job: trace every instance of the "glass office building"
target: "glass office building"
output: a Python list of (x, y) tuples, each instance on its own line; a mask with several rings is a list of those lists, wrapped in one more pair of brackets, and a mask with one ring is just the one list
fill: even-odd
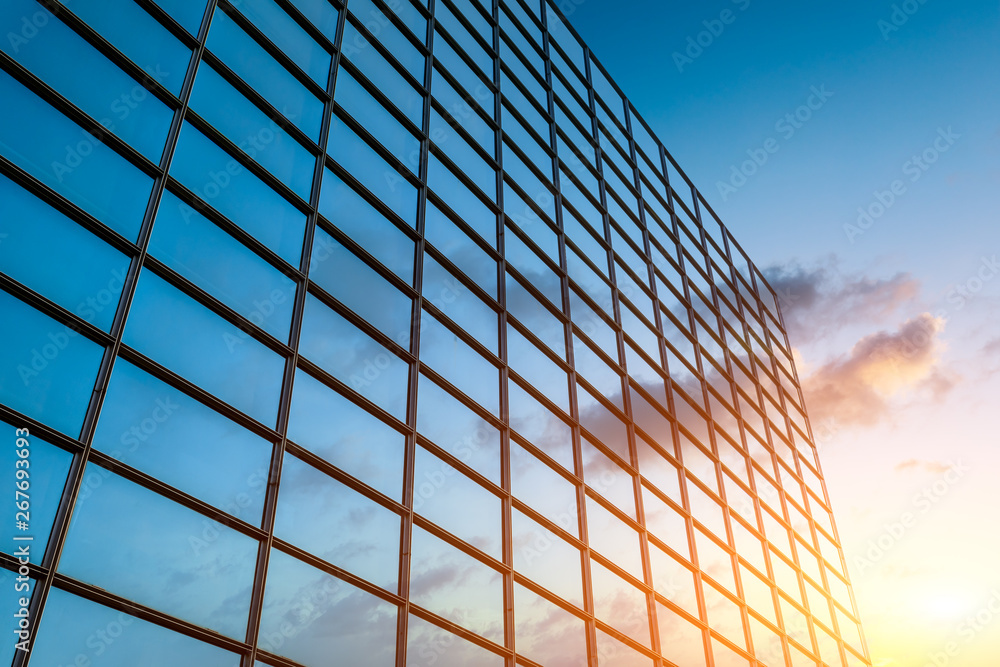
[(1, 664), (37, 667), (438, 666), (653, 667), (870, 665), (775, 293), (567, 23), (568, 0), (242, 0), (3, 0), (0, 7), (0, 495)]

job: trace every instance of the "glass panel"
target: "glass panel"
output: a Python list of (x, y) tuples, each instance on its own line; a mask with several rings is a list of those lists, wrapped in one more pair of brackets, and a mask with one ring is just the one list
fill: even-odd
[(504, 667), (506, 663), (503, 657), (489, 652), (482, 648), (423, 620), (417, 616), (411, 615), (408, 622), (407, 635), (407, 667), (421, 667), (425, 665), (434, 665), (438, 667), (467, 667), (472, 664), (478, 667)]
[[(418, 82), (423, 80), (425, 58), (407, 38), (402, 31), (388, 19), (386, 14), (369, 0), (354, 0), (349, 6), (349, 11), (362, 22), (368, 32), (378, 40), (406, 69)], [(345, 30), (345, 37), (343, 51), (350, 58), (354, 58), (358, 52), (369, 46), (360, 33), (355, 33), (355, 37), (348, 42), (346, 35), (350, 34)], [(398, 8), (402, 3), (400, 2), (388, 2), (389, 7)]]
[(508, 384), (510, 427), (569, 471), (574, 471), (572, 430), (570, 426), (511, 379)]
[(323, 104), (311, 93), (289, 72), (248, 35), (224, 12), (218, 11), (214, 16), (206, 44), (220, 59), (270, 103), (311, 138), (318, 141), (323, 118)]
[(503, 606), (503, 578), (501, 574), (418, 527), (414, 527), (412, 536), (410, 580), (410, 599), (414, 603), (494, 642), (502, 643), (504, 634)]
[(183, 27), (193, 35), (197, 35), (205, 12), (205, 0), (155, 0), (155, 3), (163, 9), (169, 14)]
[[(105, 331), (110, 330), (120, 299), (130, 260), (42, 201), (6, 178), (0, 175), (0, 216), (4, 236), (0, 249), (0, 269), (9, 276)], [(44, 246), (45, 253), (37, 252)]]
[[(338, 117), (334, 115), (331, 125), (327, 150), (332, 158), (342, 165), (347, 172), (384, 203), (406, 223), (414, 228), (417, 205), (417, 190), (410, 182), (406, 180), (381, 156)], [(325, 215), (331, 205), (326, 198), (330, 195), (324, 194), (321, 198), (319, 209)], [(322, 190), (326, 193), (327, 187)]]
[(500, 458), (501, 436), (497, 429), (427, 377), (422, 374), (419, 379), (417, 414), (417, 432), (427, 438), (494, 483), (500, 485)]
[(288, 341), (295, 298), (296, 283), (204, 217), (193, 211), (171, 193), (165, 192), (160, 204), (149, 244), (149, 252), (181, 275), (208, 292), (241, 315), (283, 342)]
[(496, 416), (499, 412), (499, 392), (500, 370), (432, 316), (425, 312), (421, 321), (421, 340), (420, 357), (423, 362)]
[(303, 371), (297, 369), (289, 417), (288, 438), (311, 451), (356, 478), (397, 501), (401, 500), (405, 451), (405, 437), (369, 413)]
[(351, 75), (348, 70), (342, 69), (338, 74), (335, 101), (344, 109), (380, 143), (387, 149), (413, 174), (417, 175), (420, 164), (420, 141), (407, 129)]
[(321, 87), (325, 88), (330, 74), (331, 55), (312, 39), (310, 35), (272, 0), (242, 0), (235, 5), (257, 28), (298, 65)]
[(675, 612), (661, 603), (656, 603), (657, 619), (662, 655), (678, 665), (689, 665), (693, 667), (703, 667), (708, 664), (705, 656), (704, 639), (703, 632), (690, 621)]
[(388, 510), (290, 454), (286, 454), (283, 462), (274, 529), (275, 536), (392, 592), (396, 592), (398, 585), (401, 516)]
[(497, 278), (497, 265), (494, 259), (462, 229), (436, 207), (430, 200), (426, 203), (425, 223), (425, 239), (490, 295), (496, 298), (498, 293)]
[(515, 509), (512, 513), (512, 532), (514, 569), (570, 603), (579, 607), (583, 607), (582, 588), (582, 565), (579, 550), (558, 536)]
[(58, 323), (5, 292), (0, 291), (0, 309), (9, 325), (3, 328), (0, 340), (0, 402), (73, 437), (79, 435), (94, 386), (104, 349), (71, 329)]
[(220, 131), (247, 155), (267, 169), (304, 200), (309, 199), (313, 179), (316, 157), (289, 135), (280, 124), (274, 121), (255, 106), (207, 63), (203, 63), (199, 69), (189, 102), (191, 108)]
[(412, 309), (412, 300), (401, 292), (358, 257), (323, 230), (317, 229), (312, 261), (310, 265), (310, 278), (339, 301), (361, 316), (405, 349), (409, 349)]
[(634, 649), (601, 630), (597, 630), (597, 642), (598, 658), (597, 663), (599, 667), (651, 667), (656, 664), (652, 659), (638, 652)]
[(159, 81), (175, 94), (179, 95), (191, 54), (190, 50), (184, 46), (161, 24), (134, 3), (127, 0), (108, 0), (98, 3), (85, 0), (60, 0), (148, 74)]
[(31, 665), (35, 666), (91, 664), (91, 655), (95, 658), (92, 664), (102, 667), (122, 667), (141, 664), (145, 667), (174, 667), (179, 664), (196, 665), (200, 667), (233, 667), (240, 660), (237, 655), (129, 615), (80, 598), (54, 587), (49, 594), (31, 657)]
[[(376, 87), (415, 125), (420, 126), (423, 107), (423, 97), (413, 87), (369, 42), (369, 38), (365, 33), (358, 30), (351, 22), (346, 22), (343, 35), (344, 55), (359, 68), (366, 78)], [(422, 66), (418, 80), (423, 81)]]
[(644, 579), (642, 564), (642, 548), (639, 534), (595, 500), (588, 497), (586, 505), (589, 541), (592, 548), (640, 581)]
[(334, 656), (345, 664), (390, 667), (394, 664), (396, 627), (398, 608), (374, 596), (277, 550), (271, 550), (258, 643), (258, 647), (308, 665), (325, 665)]
[(519, 654), (548, 667), (576, 667), (587, 664), (586, 629), (585, 622), (556, 605), (515, 583), (514, 588), (514, 610), (516, 645)]
[[(170, 174), (203, 200), (274, 251), (292, 266), (298, 267), (301, 261), (302, 248), (306, 219), (305, 215), (190, 124), (185, 124), (178, 141)], [(190, 216), (191, 208), (183, 206), (180, 214), (186, 218)]]
[(533, 344), (512, 325), (507, 325), (507, 356), (511, 370), (517, 373), (533, 387), (566, 413), (570, 413), (569, 382), (567, 373)]
[(258, 546), (258, 542), (122, 478), (89, 464), (86, 472), (101, 475), (103, 482), (91, 491), (82, 491), (78, 497), (59, 566), (61, 573), (238, 639), (245, 636)]
[[(321, 214), (407, 283), (413, 284), (415, 243), (354, 190), (327, 169), (324, 173), (323, 186), (319, 209)], [(313, 262), (324, 257), (331, 251), (323, 245), (321, 236), (313, 245)]]
[(87, 212), (130, 240), (136, 240), (152, 186), (152, 180), (100, 141), (102, 137), (90, 134), (61, 114), (2, 71), (0, 75), (0, 97), (6, 101), (0, 108), (0, 153)]
[(440, 310), (449, 318), (495, 354), (499, 354), (498, 341), (498, 318), (497, 313), (466, 287), (447, 269), (439, 263), (429, 254), (425, 254), (423, 264), (424, 276), (422, 285), (424, 298)]
[[(24, 554), (20, 548), (27, 543), (30, 562), (40, 564), (48, 543), (55, 517), (67, 479), (72, 461), (71, 454), (5, 421), (0, 421), (0, 435), (3, 445), (0, 449), (0, 463), (7, 472), (13, 500), (16, 492), (27, 493), (30, 501), (30, 511), (25, 522), (29, 526), (21, 530), (20, 523), (25, 518), (14, 502), (9, 502), (3, 512), (3, 528), (0, 532), (4, 552)], [(20, 451), (27, 451), (26, 458), (19, 455)], [(24, 438), (27, 443), (26, 447), (19, 439)], [(24, 496), (18, 496), (15, 500), (22, 500)], [(9, 590), (15, 588), (12, 582)], [(30, 537), (30, 541), (21, 538)]]
[(308, 295), (306, 302), (300, 341), (300, 353), (398, 419), (405, 420), (408, 386), (409, 364), (359, 330), (340, 315), (327, 307), (314, 296)]
[(417, 447), (414, 472), (414, 490), (413, 509), (460, 539), (483, 551), (498, 560), (502, 560), (502, 504), (500, 499), (448, 464), (421, 447)]
[[(172, 111), (137, 82), (105, 58), (81, 37), (36, 3), (29, 0), (9, 0), (0, 7), (0, 24), (8, 38), (0, 42), (0, 48), (93, 118), (127, 142), (154, 163), (159, 162), (173, 115)], [(16, 39), (15, 31), (24, 34), (25, 28), (20, 24), (21, 18), (30, 16), (35, 24), (45, 22), (32, 39)], [(166, 78), (161, 66), (151, 73), (153, 79)]]
[(137, 287), (123, 341), (143, 353), (265, 424), (275, 424), (285, 360), (237, 328), (194, 301), (153, 273), (146, 271), (141, 277)]
[(513, 495), (574, 536), (579, 537), (579, 520), (577, 506), (577, 487), (513, 440), (510, 444), (511, 454), (511, 489)]
[[(94, 438), (94, 447), (125, 463), (254, 525), (260, 525), (273, 445), (202, 404), (119, 358), (115, 365)], [(84, 479), (84, 490), (101, 482), (104, 469), (96, 469), (101, 475)]]

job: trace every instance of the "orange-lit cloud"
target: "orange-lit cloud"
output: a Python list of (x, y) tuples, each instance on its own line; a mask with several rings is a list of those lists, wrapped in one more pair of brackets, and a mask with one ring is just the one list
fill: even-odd
[(939, 363), (940, 335), (944, 328), (945, 321), (926, 313), (902, 323), (896, 332), (882, 331), (862, 338), (847, 355), (828, 362), (804, 380), (803, 387), (814, 421), (833, 419), (842, 424), (871, 425), (881, 420), (889, 411), (889, 399), (910, 390), (925, 390), (938, 397), (951, 388), (953, 381)]

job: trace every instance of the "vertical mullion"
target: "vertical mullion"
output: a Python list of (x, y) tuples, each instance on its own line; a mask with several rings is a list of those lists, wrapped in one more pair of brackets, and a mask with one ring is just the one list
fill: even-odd
[[(138, 277), (145, 259), (152, 225), (165, 185), (169, 168), (186, 111), (198, 63), (202, 55), (211, 17), (218, 0), (209, 0), (200, 26), (197, 46), (192, 52), (181, 91), (179, 108), (175, 110), (149, 199), (141, 226), (138, 243), (139, 253), (132, 258), (111, 331), (114, 341), (105, 351), (81, 431), (80, 440), (85, 449), (75, 456), (61, 498), (43, 563), (48, 568), (44, 578), (36, 581), (29, 612), (32, 619), (40, 619), (53, 584), (59, 561), (68, 534), (73, 505), (81, 489), (98, 417), (109, 385), (111, 372), (121, 346), (127, 312), (134, 296)], [(29, 639), (28, 651), (15, 651), (13, 667), (26, 667), (37, 636), (37, 624)]]
[(244, 667), (251, 667), (256, 663), (264, 594), (270, 555), (274, 538), (274, 525), (283, 459), (287, 445), (287, 432), (293, 386), (299, 358), (298, 348), (309, 283), (308, 275), (318, 217), (318, 208), (326, 158), (325, 148), (329, 134), (334, 103), (333, 99), (341, 53), (338, 46), (343, 34), (346, 12), (341, 10), (338, 20), (335, 48), (331, 61), (318, 145), (320, 150), (314, 168), (313, 183), (309, 203), (310, 211), (307, 218), (300, 261), (300, 268), (303, 278), (297, 289), (292, 319), (290, 341), (294, 353), (286, 362), (279, 407), (277, 429), (281, 439), (274, 444), (271, 464), (269, 472), (262, 527), (268, 535), (259, 547), (247, 632), (247, 642), (252, 646), (251, 651), (245, 658)]
[(427, 51), (422, 92), (424, 96), (421, 124), (422, 137), (420, 150), (418, 202), (416, 226), (417, 236), (413, 277), (416, 294), (411, 313), (411, 353), (415, 359), (410, 372), (407, 396), (407, 433), (405, 446), (403, 504), (407, 511), (403, 518), (400, 537), (399, 592), (404, 601), (402, 608), (398, 610), (395, 667), (407, 667), (408, 622), (410, 613), (410, 597), (409, 593), (413, 523), (414, 474), (416, 449), (416, 428), (418, 389), (421, 366), (419, 351), (423, 308), (423, 265), (425, 249), (425, 229), (430, 138), (431, 90), (434, 61), (432, 50), (435, 28), (435, 0), (428, 0), (425, 39)]

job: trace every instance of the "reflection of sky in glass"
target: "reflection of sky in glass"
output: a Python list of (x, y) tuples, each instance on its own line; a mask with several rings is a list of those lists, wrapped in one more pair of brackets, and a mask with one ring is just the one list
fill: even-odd
[(650, 647), (649, 624), (646, 595), (641, 591), (595, 560), (591, 560), (590, 567), (596, 617), (644, 645)]
[(478, 667), (504, 667), (505, 661), (503, 657), (492, 653), (462, 638), (452, 634), (412, 614), (408, 620), (407, 635), (407, 667), (420, 667), (433, 665), (437, 667), (467, 667), (471, 665)]
[(514, 569), (572, 604), (582, 607), (582, 572), (579, 550), (526, 516), (517, 510), (512, 510), (512, 536)]
[(18, 510), (14, 502), (6, 503), (1, 516), (0, 538), (4, 552), (11, 553), (24, 544), (13, 541), (15, 537), (30, 536), (34, 538), (30, 544), (31, 560), (36, 564), (40, 563), (48, 543), (53, 523), (69, 473), (72, 457), (70, 453), (56, 447), (36, 436), (27, 436), (29, 455), (25, 465), (16, 466), (21, 459), (17, 455), (15, 426), (0, 420), (0, 442), (6, 441), (6, 446), (0, 447), (0, 464), (7, 473), (13, 497), (16, 470), (23, 469), (27, 474), (30, 498), (30, 532), (15, 530)]
[(508, 386), (510, 426), (526, 439), (568, 470), (574, 471), (572, 444), (572, 434), (570, 426), (513, 381), (509, 380)]
[(575, 536), (579, 538), (579, 528), (576, 486), (567, 480), (515, 441), (510, 442), (511, 487), (512, 495), (525, 503)]
[(99, 486), (82, 491), (77, 501), (59, 568), (62, 574), (96, 585), (124, 597), (237, 638), (245, 633), (258, 546), (257, 542), (118, 476), (91, 466), (87, 472), (101, 475), (102, 481)]
[(519, 584), (514, 583), (514, 614), (516, 647), (519, 654), (547, 667), (579, 667), (587, 662), (586, 641), (586, 627), (585, 622)]
[(412, 535), (410, 575), (410, 598), (412, 602), (461, 626), (497, 643), (503, 643), (503, 576), (419, 527), (414, 527)]
[(196, 665), (200, 667), (235, 667), (239, 660), (235, 654), (190, 638), (126, 614), (83, 599), (54, 587), (49, 594), (31, 657), (32, 666), (43, 666), (88, 664), (97, 667), (174, 667), (179, 664)]
[(277, 550), (271, 550), (258, 642), (260, 648), (308, 665), (328, 664), (334, 655), (339, 664), (389, 667), (394, 664), (397, 608), (359, 589)]
[(259, 525), (262, 517), (272, 444), (120, 358), (115, 365), (94, 438), (94, 447), (127, 464), (216, 506), (252, 524)]
[(0, 312), (5, 313), (5, 321), (18, 325), (3, 327), (0, 338), (0, 401), (73, 437), (78, 436), (93, 389), (102, 355), (103, 348), (10, 295), (0, 290)]
[(277, 537), (388, 590), (395, 592), (397, 587), (401, 517), (366, 498), (357, 492), (291, 455), (286, 453), (283, 463), (274, 530)]

